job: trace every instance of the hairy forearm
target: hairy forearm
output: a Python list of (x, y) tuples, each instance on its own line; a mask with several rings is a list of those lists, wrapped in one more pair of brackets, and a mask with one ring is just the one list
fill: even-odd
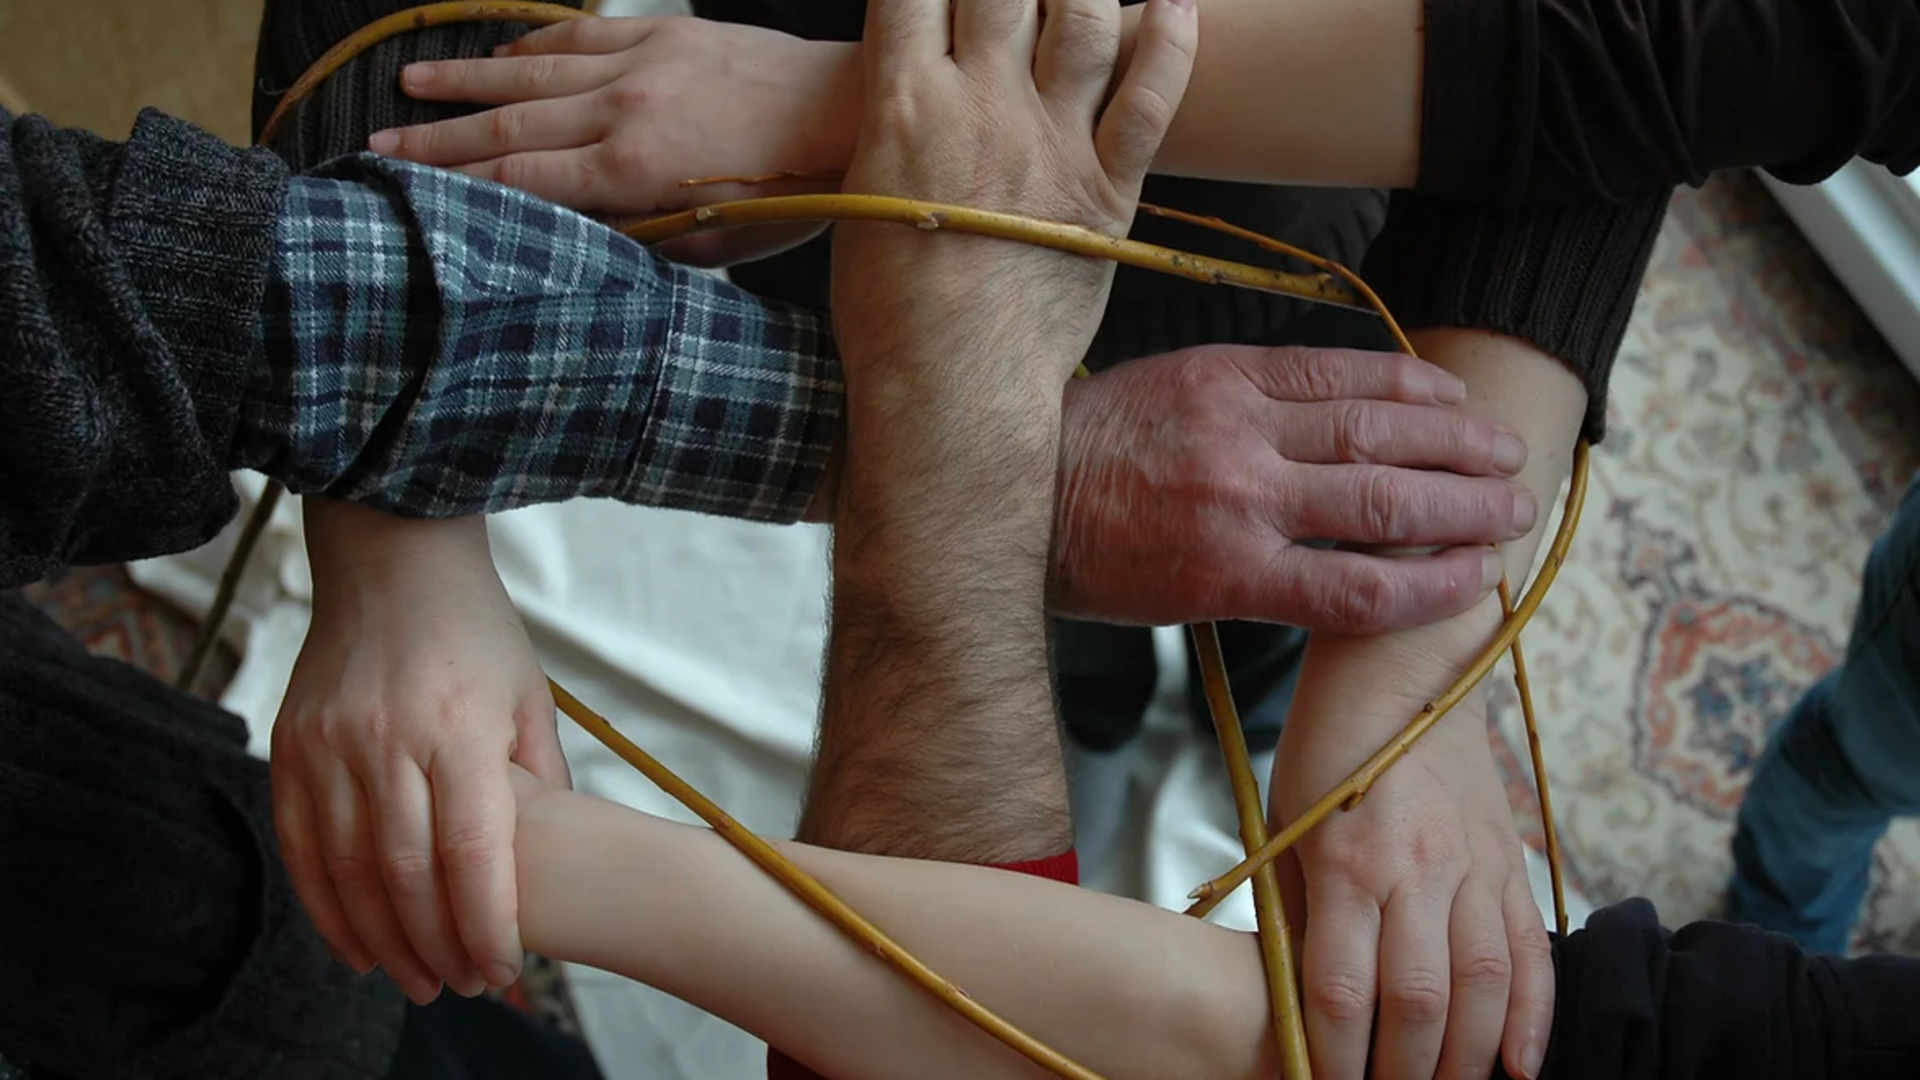
[(1059, 455), (1059, 393), (1034, 366), (1000, 365), (985, 343), (932, 365), (894, 365), (921, 375), (850, 380), (833, 553), (832, 625), (818, 747), (800, 833), (803, 839), (852, 850), (964, 861), (1007, 862), (1056, 855), (1071, 843), (1062, 760), (1047, 665), (1044, 600)]
[[(570, 792), (543, 793), (523, 812), (516, 835), (522, 935), (529, 949), (633, 977), (736, 1024), (817, 1071), (838, 1080), (1036, 1077), (1043, 1075), (856, 945), (709, 831), (675, 824)], [(1258, 951), (1250, 937), (1139, 903), (993, 869), (857, 855), (783, 842), (783, 853), (977, 1001), (1106, 1077), (1209, 1080), (1272, 1075)]]
[[(1309, 645), (1289, 720), (1304, 737), (1312, 727), (1327, 726), (1327, 739), (1339, 739), (1356, 766), (1448, 687), (1492, 638), (1502, 621), (1498, 598), (1491, 597), (1463, 614), (1422, 627), (1374, 636), (1317, 635)], [(1432, 330), (1412, 333), (1412, 342), (1421, 356), (1467, 381), (1470, 399), (1461, 407), (1515, 429), (1529, 447), (1528, 464), (1516, 479), (1531, 491), (1543, 509), (1531, 533), (1501, 548), (1516, 604), (1554, 515), (1548, 512), (1568, 475), (1586, 404), (1586, 394), (1579, 380), (1555, 359), (1524, 342), (1480, 331)], [(1442, 724), (1479, 723), (1485, 716), (1479, 690)]]

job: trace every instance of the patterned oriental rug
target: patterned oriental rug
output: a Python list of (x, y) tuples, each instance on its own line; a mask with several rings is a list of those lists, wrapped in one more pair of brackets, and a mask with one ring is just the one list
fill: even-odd
[[(1738, 176), (1678, 196), (1653, 262), (1614, 381), (1608, 440), (1595, 452), (1584, 526), (1553, 593), (1526, 637), (1569, 882), (1596, 904), (1648, 895), (1671, 925), (1717, 913), (1730, 860), (1726, 846), (1741, 792), (1771, 726), (1842, 654), (1864, 557), (1907, 479), (1920, 465), (1920, 389), (1760, 185)], [(170, 679), (190, 647), (192, 621), (134, 588), (119, 567), (74, 572), (28, 592), (91, 647)], [(1881, 845), (1858, 947), (1920, 954), (1920, 822), (1902, 822)], [(1503, 669), (1496, 673), (1497, 748), (1516, 813), (1538, 846), (1535, 801), (1516, 701)], [(572, 1027), (565, 989), (550, 965), (534, 964), (512, 998), (531, 1010)], [(212, 663), (200, 692), (216, 695), (235, 665), (230, 655)]]

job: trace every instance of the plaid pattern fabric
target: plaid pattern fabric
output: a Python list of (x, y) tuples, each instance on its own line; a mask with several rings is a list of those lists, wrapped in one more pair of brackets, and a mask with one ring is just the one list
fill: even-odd
[(243, 406), (238, 445), (244, 465), (278, 477), (294, 491), (352, 500), (400, 515), (435, 518), (494, 512), (576, 497), (594, 497), (771, 522), (797, 521), (815, 493), (839, 427), (844, 390), (833, 345), (819, 319), (807, 312), (762, 301), (723, 281), (664, 262), (609, 228), (514, 190), (433, 169), (364, 155), (337, 160), (293, 182), (279, 230), (265, 319), (263, 360)]

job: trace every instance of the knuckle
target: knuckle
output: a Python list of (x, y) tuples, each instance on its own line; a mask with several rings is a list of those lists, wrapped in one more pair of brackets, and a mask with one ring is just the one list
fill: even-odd
[(1134, 129), (1132, 137), (1139, 145), (1137, 149), (1150, 153), (1170, 127), (1176, 110), (1172, 102), (1154, 88), (1136, 85), (1121, 103), (1128, 126)]
[(1392, 471), (1385, 469), (1370, 469), (1359, 482), (1358, 503), (1364, 525), (1371, 530), (1372, 537), (1384, 542), (1398, 536), (1406, 499), (1403, 486)]
[(1292, 349), (1288, 367), (1298, 396), (1303, 400), (1318, 401), (1333, 401), (1344, 397), (1343, 368), (1327, 350), (1315, 349)]
[(551, 54), (541, 54), (527, 59), (521, 68), (521, 91), (530, 94), (542, 93), (546, 87), (555, 83), (561, 72), (560, 68), (561, 57)]
[(617, 80), (607, 90), (609, 104), (623, 114), (642, 111), (650, 104), (655, 96), (654, 92), (645, 79), (631, 76)]
[(1110, 5), (1069, 4), (1048, 12), (1047, 17), (1056, 33), (1060, 53), (1079, 60), (1092, 73), (1105, 78), (1119, 47), (1121, 36), (1119, 24)]
[(1350, 968), (1337, 968), (1321, 974), (1313, 980), (1307, 990), (1308, 1001), (1311, 1008), (1335, 1023), (1357, 1023), (1371, 1021), (1374, 1010), (1374, 987), (1371, 978), (1364, 972)]
[(385, 856), (381, 863), (381, 879), (396, 896), (409, 899), (427, 896), (432, 892), (432, 873), (433, 865), (431, 857), (423, 853), (413, 852), (400, 852)]
[(1393, 586), (1380, 569), (1369, 564), (1365, 569), (1359, 570), (1338, 589), (1333, 591), (1329, 606), (1329, 621), (1337, 632), (1353, 634), (1373, 632), (1384, 624), (1392, 606)]
[(1440, 1024), (1445, 1021), (1449, 1002), (1448, 980), (1439, 973), (1425, 968), (1418, 968), (1401, 973), (1390, 982), (1383, 995), (1389, 1008), (1407, 1023), (1422, 1025)]
[(484, 870), (498, 862), (500, 845), (492, 835), (482, 829), (468, 828), (451, 831), (440, 838), (438, 845), (439, 856), (446, 869), (455, 873)]
[(348, 888), (376, 884), (381, 881), (381, 871), (375, 864), (359, 856), (334, 854), (325, 857), (324, 864), (328, 877), (341, 887)]
[(1333, 428), (1336, 458), (1342, 462), (1371, 463), (1377, 460), (1383, 437), (1383, 414), (1366, 401), (1344, 401), (1337, 404)]
[(1455, 962), (1455, 979), (1464, 988), (1487, 990), (1504, 988), (1512, 981), (1513, 965), (1503, 943), (1496, 941), (1478, 943)]
[(525, 128), (524, 111), (510, 106), (493, 109), (489, 114), (488, 125), (489, 136), (496, 147), (510, 147), (515, 145)]

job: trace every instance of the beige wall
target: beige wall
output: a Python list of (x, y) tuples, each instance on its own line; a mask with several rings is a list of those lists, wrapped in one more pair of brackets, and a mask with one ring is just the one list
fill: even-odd
[(249, 83), (262, 0), (0, 0), (0, 101), (17, 112), (22, 104), (63, 124), (86, 127), (111, 138), (124, 138), (138, 109), (148, 104), (207, 127), (232, 142), (246, 142), (249, 130)]

